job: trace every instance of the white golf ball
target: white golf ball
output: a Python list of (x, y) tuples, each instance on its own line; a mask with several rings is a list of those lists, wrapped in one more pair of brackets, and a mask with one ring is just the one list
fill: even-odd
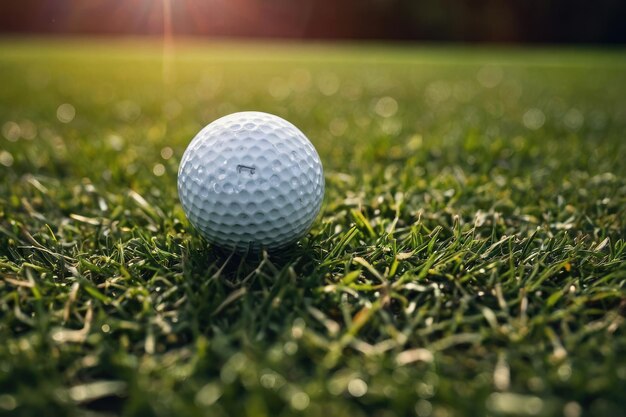
[(241, 112), (225, 116), (209, 124), (196, 135), (184, 153), (178, 172), (178, 193), (184, 211), (190, 222), (209, 242), (218, 246), (239, 251), (257, 251), (262, 248), (277, 249), (295, 241), (309, 230), (321, 207), (325, 187), (322, 164), (316, 150), (304, 134), (292, 124), (277, 116), (260, 112)]

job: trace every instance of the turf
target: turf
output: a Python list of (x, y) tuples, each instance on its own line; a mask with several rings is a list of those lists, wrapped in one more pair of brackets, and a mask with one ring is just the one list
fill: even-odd
[[(16, 416), (416, 416), (423, 417), (537, 415), (541, 416), (626, 415), (626, 224), (626, 54), (619, 50), (511, 49), (203, 43), (178, 44), (165, 52), (154, 42), (3, 40), (0, 50), (0, 414)], [(223, 114), (252, 108), (281, 115), (300, 127), (317, 147), (325, 168), (327, 190), (323, 210), (309, 235), (288, 251), (244, 259), (212, 248), (189, 226), (176, 197), (176, 172), (184, 147), (202, 126)]]

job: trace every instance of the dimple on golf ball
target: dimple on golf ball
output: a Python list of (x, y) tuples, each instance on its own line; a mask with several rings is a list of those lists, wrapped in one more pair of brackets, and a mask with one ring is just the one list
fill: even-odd
[(178, 173), (178, 192), (183, 209), (191, 224), (211, 243), (218, 246), (239, 251), (257, 251), (262, 248), (270, 250), (283, 247), (303, 236), (310, 228), (321, 207), (325, 187), (322, 164), (316, 150), (304, 134), (292, 124), (277, 116), (261, 112), (240, 112), (225, 116), (209, 124), (196, 135), (183, 154)]

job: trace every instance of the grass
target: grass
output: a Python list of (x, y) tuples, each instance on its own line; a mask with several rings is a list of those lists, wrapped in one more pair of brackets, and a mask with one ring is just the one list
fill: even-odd
[[(392, 416), (537, 416), (626, 415), (623, 387), (626, 383), (626, 144), (626, 60), (622, 51), (481, 49), (418, 47), (269, 45), (212, 43), (182, 44), (164, 59), (157, 43), (88, 41), (46, 42), (35, 39), (0, 43), (0, 389), (0, 414), (16, 416)], [(281, 115), (301, 128), (315, 144), (325, 166), (327, 189), (323, 210), (311, 233), (290, 251), (244, 260), (211, 248), (189, 227), (176, 196), (176, 172), (184, 147), (202, 126), (225, 113), (253, 108)]]

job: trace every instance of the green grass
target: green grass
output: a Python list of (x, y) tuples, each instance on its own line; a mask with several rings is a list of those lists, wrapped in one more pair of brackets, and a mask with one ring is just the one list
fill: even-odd
[[(621, 51), (581, 50), (527, 50), (362, 46), (317, 46), (210, 43), (180, 44), (164, 62), (158, 43), (3, 41), (0, 50), (0, 415), (23, 416), (416, 416), (423, 417), (540, 415), (569, 416), (626, 416), (626, 141), (626, 55)], [(207, 245), (188, 224), (176, 196), (176, 169), (187, 142), (208, 122), (230, 112), (252, 109), (276, 113), (302, 128), (317, 148), (325, 167), (327, 190), (323, 210), (311, 233), (290, 251), (247, 260), (228, 256)]]

